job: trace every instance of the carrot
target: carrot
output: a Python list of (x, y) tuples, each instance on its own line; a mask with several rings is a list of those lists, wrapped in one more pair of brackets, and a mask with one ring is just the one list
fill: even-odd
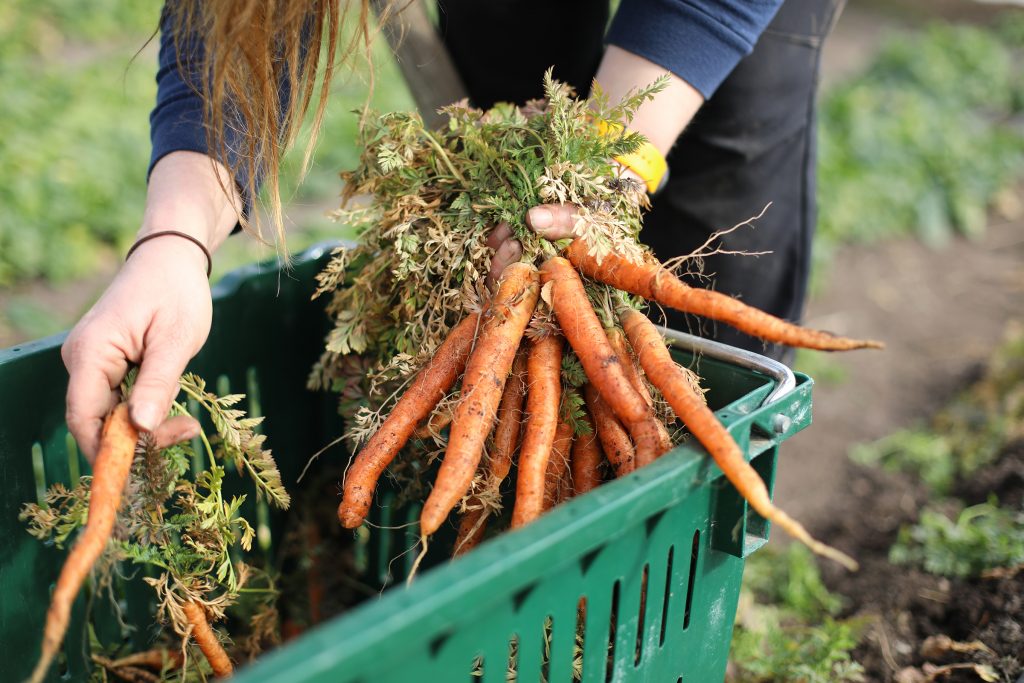
[(437, 530), (469, 488), (483, 452), (484, 443), (494, 424), (499, 403), (519, 345), (538, 299), (539, 289), (537, 271), (531, 264), (515, 263), (506, 267), (494, 298), (490, 305), (475, 348), (468, 361), (462, 383), (461, 397), (456, 407), (450, 431), (448, 446), (433, 489), (425, 502), (421, 515), (421, 533), (429, 536)]
[(688, 286), (656, 260), (650, 258), (643, 263), (635, 263), (615, 253), (606, 254), (600, 262), (590, 252), (589, 246), (583, 239), (576, 239), (565, 249), (566, 256), (580, 272), (598, 281), (677, 310), (724, 322), (749, 335), (780, 344), (829, 351), (840, 351), (864, 348), (884, 348), (881, 342), (870, 340), (858, 340), (837, 336), (827, 332), (800, 327), (745, 304), (733, 297), (718, 292)]
[(69, 553), (53, 591), (45, 625), (40, 658), (30, 678), (34, 683), (43, 680), (62, 642), (68, 626), (71, 606), (86, 577), (105, 548), (110, 538), (133, 461), (138, 434), (129, 418), (127, 404), (121, 403), (107, 416), (102, 429), (99, 450), (93, 466), (93, 476), (90, 488), (88, 520), (76, 543)]
[(545, 476), (544, 501), (543, 506), (545, 511), (549, 510), (560, 503), (562, 499), (561, 489), (569, 467), (569, 459), (573, 438), (573, 427), (564, 420), (559, 419)]
[(388, 416), (362, 449), (349, 469), (345, 478), (343, 498), (338, 509), (339, 521), (347, 528), (355, 528), (361, 525), (369, 511), (378, 479), (410, 437), (419, 423), (430, 415), (436, 405), (453, 385), (465, 366), (471, 350), (479, 319), (479, 313), (471, 313), (454, 327), (428, 363), (420, 371)]
[(518, 446), (522, 430), (523, 406), (527, 391), (527, 370), (528, 350), (525, 345), (518, 350), (498, 411), (498, 422), (494, 432), (490, 466), (492, 483), (500, 484), (507, 477), (512, 465), (513, 455)]
[(445, 428), (449, 426), (453, 417), (454, 412), (451, 406), (447, 406), (442, 409), (432, 412), (429, 417), (414, 430), (412, 437), (419, 439), (426, 439), (441, 432)]
[(579, 358), (587, 377), (630, 433), (636, 448), (637, 465), (646, 464), (667, 450), (671, 444), (661, 440), (652, 410), (632, 385), (627, 377), (621, 360), (612, 348), (602, 325), (589, 301), (582, 280), (569, 262), (562, 257), (552, 257), (541, 266), (541, 282), (551, 287), (550, 300), (560, 327)]
[[(525, 346), (521, 346), (517, 353), (499, 405), (497, 423), (494, 432), (488, 467), (486, 489), (496, 497), (501, 484), (511, 469), (512, 459), (520, 438), (522, 419), (522, 408), (526, 392), (526, 374), (527, 354)], [(485, 535), (489, 513), (479, 496), (474, 496), (468, 504), (469, 510), (463, 515), (453, 549), (453, 557), (457, 557), (476, 547)]]
[(649, 408), (629, 382), (619, 358), (609, 343), (603, 327), (590, 303), (581, 279), (568, 261), (560, 257), (552, 257), (541, 266), (541, 281), (544, 286), (551, 285), (550, 299), (552, 307), (564, 335), (579, 358), (587, 377), (620, 420), (626, 425), (644, 420), (649, 416)]
[(544, 506), (545, 475), (556, 435), (561, 388), (561, 365), (563, 346), (563, 337), (556, 335), (547, 335), (531, 343), (527, 366), (527, 378), (526, 423), (520, 455), (515, 499), (511, 524), (512, 529), (521, 527), (540, 516)]
[(813, 538), (802, 525), (772, 503), (766, 486), (761, 478), (745, 459), (742, 452), (730, 434), (692, 388), (681, 368), (673, 361), (657, 329), (644, 314), (632, 310), (626, 310), (620, 314), (624, 329), (647, 376), (664, 395), (677, 415), (708, 451), (724, 474), (737, 490), (762, 517), (775, 523), (815, 552), (838, 562), (850, 569), (857, 569), (857, 563), (847, 555)]
[[(628, 380), (648, 405), (653, 409), (654, 401), (647, 387), (639, 373), (623, 331), (616, 327), (606, 330), (609, 343), (619, 358)], [(666, 452), (672, 448), (671, 438), (665, 425), (659, 420), (654, 421), (657, 438), (661, 452)], [(647, 463), (637, 463), (641, 466)]]
[(635, 470), (635, 451), (627, 433), (608, 405), (593, 386), (588, 383), (583, 388), (585, 401), (594, 423), (596, 433), (605, 454), (611, 465), (616, 477), (621, 477)]
[(191, 636), (197, 644), (210, 665), (215, 677), (230, 677), (233, 673), (233, 666), (227, 654), (210, 625), (207, 618), (205, 608), (200, 604), (194, 601), (189, 601), (182, 606), (187, 620), (191, 627)]
[(599, 440), (589, 413), (585, 413), (582, 420), (590, 427), (589, 434), (578, 435), (573, 443), (571, 458), (571, 468), (573, 491), (574, 495), (580, 495), (589, 491), (600, 485), (602, 480), (599, 468), (603, 457)]

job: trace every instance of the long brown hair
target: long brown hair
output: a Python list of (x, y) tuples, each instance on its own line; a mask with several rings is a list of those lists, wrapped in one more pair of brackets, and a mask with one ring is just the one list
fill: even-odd
[[(235, 178), (245, 178), (243, 190), (255, 199), (257, 179), (262, 176), (268, 211), (280, 248), (284, 241), (279, 175), (283, 154), (295, 141), (303, 118), (314, 107), (300, 177), (308, 168), (327, 104), (330, 82), (338, 67), (360, 53), (369, 60), (371, 37), (370, 0), (178, 0), (168, 4), (180, 55), (187, 53), (186, 41), (196, 41), (205, 48), (185, 70), (200, 77), (193, 85), (203, 98), (209, 155), (225, 164)], [(345, 42), (339, 46), (339, 31), (351, 12), (356, 23)], [(254, 212), (242, 225), (262, 239), (258, 213)], [(378, 14), (387, 12), (387, 3), (379, 2)]]

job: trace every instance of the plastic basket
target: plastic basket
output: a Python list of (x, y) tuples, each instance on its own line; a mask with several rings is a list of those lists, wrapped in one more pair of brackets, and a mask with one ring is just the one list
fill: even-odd
[[(236, 681), (367, 683), (504, 680), (569, 682), (582, 671), (582, 681), (714, 682), (723, 680), (745, 557), (766, 542), (769, 526), (746, 506), (699, 446), (684, 444), (640, 471), (563, 504), (523, 530), (498, 536), (457, 561), (448, 562), (440, 542), (411, 587), (398, 586), (307, 633), (239, 672)], [(340, 433), (334, 397), (306, 391), (304, 381), (321, 345), (327, 323), (319, 305), (309, 302), (313, 276), (324, 259), (324, 248), (305, 253), (292, 273), (257, 265), (234, 272), (216, 285), (213, 334), (191, 368), (224, 389), (248, 392), (251, 412), (268, 415), (265, 428), (289, 489), (310, 455)], [(38, 652), (45, 607), (64, 554), (31, 538), (17, 518), (21, 503), (35, 499), (54, 481), (69, 483), (88, 469), (68, 435), (63, 421), (66, 374), (59, 355), (60, 336), (0, 351), (0, 585), (4, 590), (0, 603), (0, 681), (19, 681), (29, 673)], [(690, 364), (704, 377), (708, 400), (770, 487), (780, 443), (811, 422), (811, 380), (762, 357), (690, 338), (701, 353), (677, 352), (679, 361)], [(153, 596), (137, 577), (115, 582), (127, 628), (111, 616), (99, 620), (103, 638), (121, 637), (145, 648), (153, 618)], [(415, 527), (372, 532), (365, 581), (381, 586), (404, 578), (413, 558), (391, 561), (419, 535)], [(78, 599), (62, 656), (50, 680), (87, 680), (89, 669), (85, 595)], [(397, 526), (418, 518), (418, 508), (396, 508), (385, 491), (372, 516), (380, 526)], [(272, 541), (255, 552), (272, 553), (283, 519), (271, 514), (267, 530)]]

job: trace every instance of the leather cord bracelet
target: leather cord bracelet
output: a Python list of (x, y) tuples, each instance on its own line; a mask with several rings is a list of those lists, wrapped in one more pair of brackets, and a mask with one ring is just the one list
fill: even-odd
[(212, 257), (210, 252), (204, 244), (200, 240), (193, 236), (183, 232), (172, 230), (164, 230), (155, 232), (144, 236), (136, 241), (129, 249), (125, 257), (125, 262), (129, 259), (135, 250), (140, 246), (149, 240), (168, 235), (180, 237), (185, 239), (191, 242), (201, 249), (207, 260), (207, 277), (209, 278), (212, 272)]

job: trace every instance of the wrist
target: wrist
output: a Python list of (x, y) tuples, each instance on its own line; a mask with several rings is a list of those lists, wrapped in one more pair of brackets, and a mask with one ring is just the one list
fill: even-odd
[(203, 279), (208, 279), (212, 264), (208, 250), (202, 245), (183, 236), (186, 233), (174, 231), (172, 232), (151, 232), (142, 236), (135, 242), (126, 255), (126, 267), (132, 264), (150, 271), (172, 271), (176, 274), (196, 271)]

